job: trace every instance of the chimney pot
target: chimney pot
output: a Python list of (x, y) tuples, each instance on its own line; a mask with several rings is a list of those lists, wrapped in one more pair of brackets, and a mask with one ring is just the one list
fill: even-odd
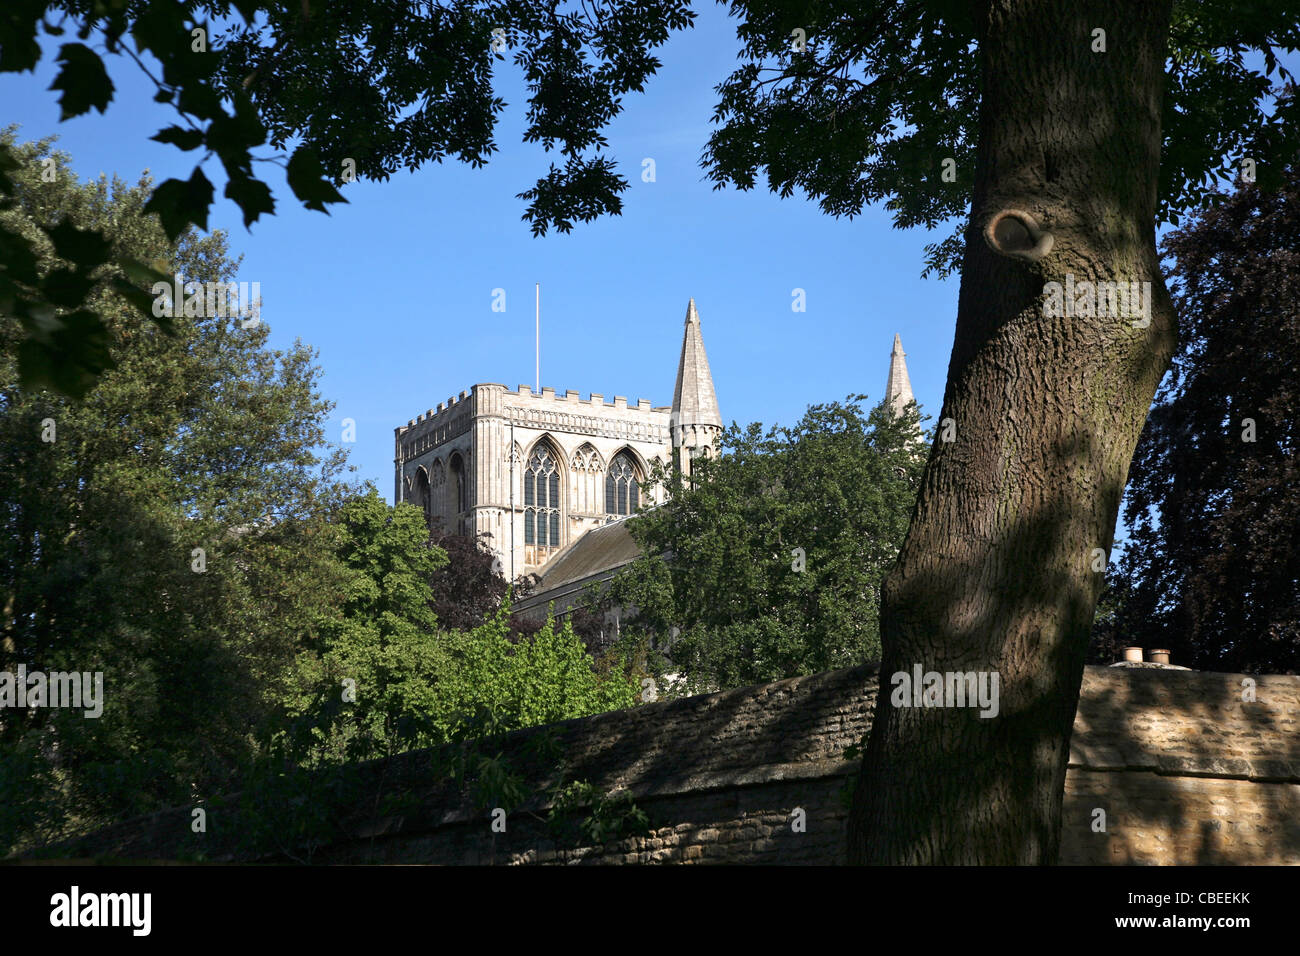
[(1139, 647), (1125, 647), (1123, 650), (1123, 659), (1128, 662), (1143, 662), (1143, 648)]

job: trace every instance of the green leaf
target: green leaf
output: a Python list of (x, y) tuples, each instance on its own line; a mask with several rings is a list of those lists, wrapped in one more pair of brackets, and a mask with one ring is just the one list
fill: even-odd
[(172, 283), (173, 276), (152, 265), (140, 261), (130, 257), (120, 257), (117, 262), (129, 280), (152, 288), (153, 284), (159, 282)]
[(274, 214), (274, 202), (270, 189), (265, 183), (250, 176), (231, 176), (224, 191), (224, 195), (236, 203), (242, 209), (245, 227), (248, 227), (260, 217), (262, 213)]
[(59, 101), (62, 108), (61, 121), (86, 113), (93, 107), (103, 113), (112, 98), (114, 86), (97, 54), (84, 44), (69, 43), (62, 46), (56, 62), (62, 63), (63, 67), (49, 89), (64, 91)]
[(314, 153), (304, 147), (299, 147), (289, 160), (287, 171), (289, 185), (295, 194), (304, 204), (305, 208), (327, 212), (324, 203), (343, 203), (347, 202), (332, 184), (325, 179), (324, 170)]
[(112, 243), (99, 230), (83, 230), (76, 227), (67, 218), (48, 230), (47, 234), (53, 244), (57, 255), (88, 270), (100, 265), (109, 260), (112, 250)]
[(149, 139), (163, 143), (171, 143), (186, 151), (194, 149), (203, 144), (205, 134), (200, 130), (186, 129), (176, 125), (172, 125), (161, 130)]
[(191, 37), (186, 27), (186, 12), (184, 4), (152, 3), (143, 6), (131, 27), (131, 32), (140, 51), (148, 50), (165, 63), (179, 53), (189, 53)]
[(183, 112), (202, 119), (214, 120), (225, 116), (220, 97), (214, 89), (204, 81), (193, 80), (180, 87), (177, 107)]
[(209, 211), (214, 195), (214, 188), (199, 166), (195, 168), (189, 180), (169, 179), (159, 185), (144, 208), (144, 213), (158, 213), (163, 228), (169, 239), (176, 240), (192, 222), (206, 232)]
[(136, 308), (141, 314), (157, 324), (167, 335), (176, 335), (176, 329), (174, 321), (170, 316), (154, 316), (153, 309), (155, 298), (153, 294), (143, 290), (134, 284), (120, 277), (115, 277), (111, 282), (112, 288)]
[(73, 308), (81, 304), (87, 295), (96, 284), (96, 280), (84, 271), (74, 269), (60, 268), (50, 272), (42, 282), (41, 288), (47, 300), (55, 305), (67, 308)]
[(34, 69), (40, 59), (42, 51), (36, 38), (37, 24), (45, 11), (46, 3), (28, 0), (25, 11), (20, 9), (23, 4), (15, 0), (6, 0), (4, 14), (0, 19), (0, 72), (22, 72)]
[(224, 113), (214, 118), (208, 129), (206, 139), (209, 146), (221, 157), (228, 167), (234, 163), (246, 166), (248, 162), (248, 151), (250, 147), (262, 145), (266, 140), (266, 129), (252, 105), (243, 94), (236, 96), (234, 115)]
[(58, 328), (49, 343), (29, 338), (18, 347), (18, 359), (20, 380), (25, 388), (48, 387), (74, 398), (81, 398), (94, 386), (99, 374), (117, 365), (108, 352), (108, 331), (99, 317), (88, 311), (79, 311), (60, 317)]
[(26, 238), (0, 225), (0, 270), (10, 278), (34, 286), (38, 281), (37, 259), (34, 251)]

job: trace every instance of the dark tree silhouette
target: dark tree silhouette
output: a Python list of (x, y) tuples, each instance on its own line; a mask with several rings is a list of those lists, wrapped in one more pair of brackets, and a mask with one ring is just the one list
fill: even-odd
[(1170, 281), (1185, 336), (1150, 413), (1132, 465), (1124, 512), (1133, 534), (1111, 581), (1112, 613), (1102, 617), (1094, 634), (1094, 651), (1104, 655), (1118, 643), (1170, 648), (1176, 662), (1200, 669), (1239, 672), (1294, 672), (1300, 668), (1300, 519), (1300, 425), (1296, 420), (1300, 389), (1295, 373), (1300, 339), (1300, 172), (1293, 166), (1283, 189), (1272, 193), (1248, 186), (1166, 239), (1164, 251), (1172, 261)]

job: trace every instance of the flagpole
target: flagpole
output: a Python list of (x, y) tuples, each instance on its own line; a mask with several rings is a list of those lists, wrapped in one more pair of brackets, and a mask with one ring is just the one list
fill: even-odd
[(539, 395), (541, 391), (540, 386), (540, 283), (537, 283), (535, 288), (536, 294), (535, 335), (535, 390)]

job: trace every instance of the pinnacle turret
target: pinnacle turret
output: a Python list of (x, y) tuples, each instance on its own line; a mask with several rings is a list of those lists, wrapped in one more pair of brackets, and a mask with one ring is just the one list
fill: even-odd
[(723, 427), (702, 336), (698, 312), (692, 297), (688, 305), (681, 353), (672, 406), (675, 421), (681, 426), (704, 425)]
[(699, 315), (692, 297), (688, 306), (670, 421), (673, 447), (681, 452), (679, 458), (682, 471), (689, 474), (691, 457), (700, 454), (711, 454), (722, 429), (722, 423), (713, 382), (702, 338)]
[(915, 401), (905, 360), (905, 353), (902, 348), (900, 335), (896, 334), (894, 339), (885, 397), (895, 417), (901, 416), (909, 403)]

